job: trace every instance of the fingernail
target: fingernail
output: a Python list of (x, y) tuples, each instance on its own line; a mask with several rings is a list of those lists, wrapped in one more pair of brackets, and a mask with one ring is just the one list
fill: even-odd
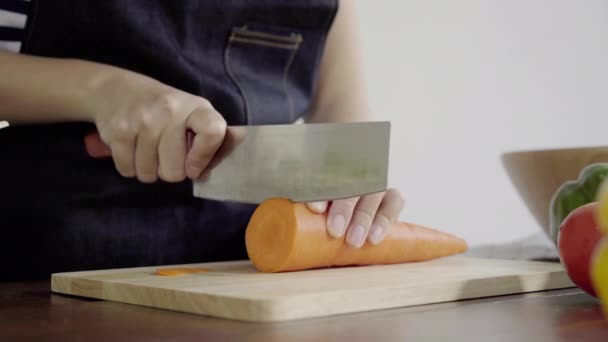
[(383, 235), (384, 228), (382, 226), (378, 225), (377, 225), (372, 228), (369, 238), (371, 243), (373, 244), (377, 244), (382, 241), (381, 240)]
[(309, 208), (316, 212), (321, 213), (325, 211), (326, 209), (326, 202), (322, 202), (314, 202), (308, 203)]
[(329, 225), (328, 229), (331, 235), (335, 237), (340, 237), (343, 235), (346, 228), (346, 224), (344, 216), (340, 215), (334, 215), (330, 221), (330, 225)]
[(353, 246), (358, 247), (359, 247), (363, 244), (364, 240), (365, 228), (361, 225), (356, 225), (349, 233), (348, 239), (348, 243)]

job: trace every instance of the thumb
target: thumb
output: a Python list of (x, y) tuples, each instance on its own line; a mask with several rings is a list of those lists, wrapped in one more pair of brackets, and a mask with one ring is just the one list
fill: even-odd
[(321, 214), (322, 213), (327, 209), (328, 202), (326, 201), (321, 201), (319, 202), (309, 202), (306, 204), (309, 209), (314, 212), (317, 213)]

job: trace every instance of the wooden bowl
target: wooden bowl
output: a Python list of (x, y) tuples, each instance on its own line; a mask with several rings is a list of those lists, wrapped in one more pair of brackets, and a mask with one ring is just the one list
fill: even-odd
[(544, 231), (549, 235), (550, 215), (550, 203), (553, 196), (560, 186), (564, 183), (571, 180), (577, 180), (582, 169), (591, 164), (601, 162), (608, 162), (608, 146), (595, 146), (589, 147), (537, 150), (517, 151), (508, 152), (501, 155), (501, 161), (511, 181), (530, 212)]

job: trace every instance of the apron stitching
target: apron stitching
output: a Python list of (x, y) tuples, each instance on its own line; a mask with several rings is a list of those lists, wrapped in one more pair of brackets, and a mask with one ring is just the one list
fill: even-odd
[(247, 25), (236, 29), (231, 37), (237, 37), (237, 35), (252, 38), (258, 38), (262, 39), (280, 41), (286, 43), (297, 43), (301, 42), (301, 35), (293, 33), (288, 37), (283, 36), (281, 35), (262, 32), (248, 30), (248, 26)]
[(237, 37), (231, 37), (230, 40), (232, 42), (234, 41), (242, 43), (246, 43), (255, 45), (259, 45), (278, 48), (293, 50), (297, 48), (299, 44), (297, 43), (290, 43), (292, 44), (266, 41), (256, 39)]
[[(292, 52), (285, 66), (282, 77), (282, 82), (283, 90), (288, 101), (291, 120), (293, 121), (295, 116), (294, 109), (293, 100), (291, 95), (288, 91), (287, 86), (287, 76), (292, 64), (296, 54), (299, 50), (300, 46), (300, 39), (292, 51)], [(297, 37), (301, 37), (300, 35)]]
[(250, 117), (249, 108), (248, 104), (247, 97), (240, 83), (232, 71), (229, 64), (231, 45), (232, 47), (232, 40), (230, 40), (225, 50), (224, 64), (228, 75), (232, 81), (233, 81), (242, 97), (243, 101), (245, 116), (245, 124), (248, 125), (250, 124)]

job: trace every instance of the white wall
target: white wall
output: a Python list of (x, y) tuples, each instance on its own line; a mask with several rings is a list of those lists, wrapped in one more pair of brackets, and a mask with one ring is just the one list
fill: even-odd
[(380, 119), (392, 121), (392, 136), (390, 182), (406, 194), (407, 207), (401, 218), (460, 234), (472, 244), (508, 241), (541, 231), (519, 199), (500, 164), (499, 155), (506, 150), (604, 144), (608, 142), (608, 0), (562, 0), (358, 0), (359, 15), (368, 83), (373, 108)]

